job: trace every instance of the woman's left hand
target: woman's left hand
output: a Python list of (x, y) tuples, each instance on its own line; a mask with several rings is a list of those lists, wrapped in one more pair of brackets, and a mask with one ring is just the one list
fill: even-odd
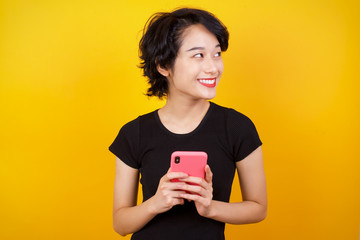
[(188, 177), (180, 180), (187, 183), (181, 186), (181, 190), (188, 192), (186, 193), (182, 193), (180, 196), (185, 199), (194, 201), (196, 208), (199, 214), (204, 217), (209, 217), (210, 215), (211, 205), (213, 196), (213, 192), (212, 181), (213, 174), (209, 166), (210, 165), (206, 165), (205, 170), (205, 177), (204, 179), (197, 177)]

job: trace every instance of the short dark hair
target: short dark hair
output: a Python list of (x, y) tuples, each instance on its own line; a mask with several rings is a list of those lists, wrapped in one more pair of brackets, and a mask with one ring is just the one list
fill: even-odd
[(221, 51), (227, 51), (228, 45), (229, 33), (223, 23), (211, 13), (204, 10), (191, 8), (181, 8), (171, 12), (159, 12), (151, 16), (145, 25), (142, 37), (139, 44), (139, 54), (141, 62), (139, 67), (143, 69), (143, 75), (148, 78), (150, 86), (147, 91), (147, 96), (156, 96), (161, 99), (168, 94), (168, 79), (157, 71), (157, 65), (158, 65), (164, 68), (173, 68), (174, 63), (179, 49), (181, 45), (181, 36), (185, 29), (190, 26), (196, 24), (201, 24), (208, 30), (215, 35), (220, 44)]

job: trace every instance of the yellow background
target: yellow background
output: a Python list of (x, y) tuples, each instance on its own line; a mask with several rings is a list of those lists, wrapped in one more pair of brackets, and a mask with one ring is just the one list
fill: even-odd
[[(118, 0), (89, 1), (71, 0), (57, 1), (35, 0), (1, 0), (0, 5), (0, 184), (0, 239), (123, 239), (112, 230), (112, 204), (115, 157), (107, 150), (121, 126), (139, 115), (160, 107), (165, 103), (154, 99), (149, 99), (143, 95), (147, 87), (138, 65), (138, 43), (144, 23), (153, 12), (169, 11), (179, 6), (187, 6), (204, 8), (216, 14), (228, 27), (230, 34), (230, 48), (224, 55), (225, 70), (214, 103), (234, 108), (250, 117), (256, 125), (262, 140), (268, 188), (269, 208), (266, 220), (258, 224), (238, 226), (226, 225), (226, 239), (359, 239), (360, 207), (359, 146), (360, 94), (360, 34), (359, 1), (332, 0), (324, 1), (316, 0), (274, 1), (260, 0), (222, 1)], [(240, 191), (235, 184), (231, 201), (241, 201)]]

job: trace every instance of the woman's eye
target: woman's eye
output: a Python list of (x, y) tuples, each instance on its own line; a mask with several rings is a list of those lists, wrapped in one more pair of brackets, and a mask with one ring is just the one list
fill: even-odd
[(202, 58), (203, 56), (203, 54), (201, 53), (197, 53), (199, 54), (195, 54), (194, 57), (198, 58)]
[(217, 52), (215, 55), (215, 57), (220, 57), (221, 56), (221, 52)]

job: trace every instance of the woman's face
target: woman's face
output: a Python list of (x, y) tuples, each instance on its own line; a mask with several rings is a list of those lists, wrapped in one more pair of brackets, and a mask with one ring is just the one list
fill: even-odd
[(223, 70), (223, 64), (220, 45), (215, 35), (210, 32), (201, 24), (196, 24), (185, 29), (182, 35), (182, 43), (179, 50), (172, 69), (166, 71), (167, 77), (169, 81), (169, 87), (168, 98), (172, 98), (176, 96), (188, 97), (195, 100), (200, 99), (211, 99), (215, 97), (216, 93), (216, 87), (220, 80)]

